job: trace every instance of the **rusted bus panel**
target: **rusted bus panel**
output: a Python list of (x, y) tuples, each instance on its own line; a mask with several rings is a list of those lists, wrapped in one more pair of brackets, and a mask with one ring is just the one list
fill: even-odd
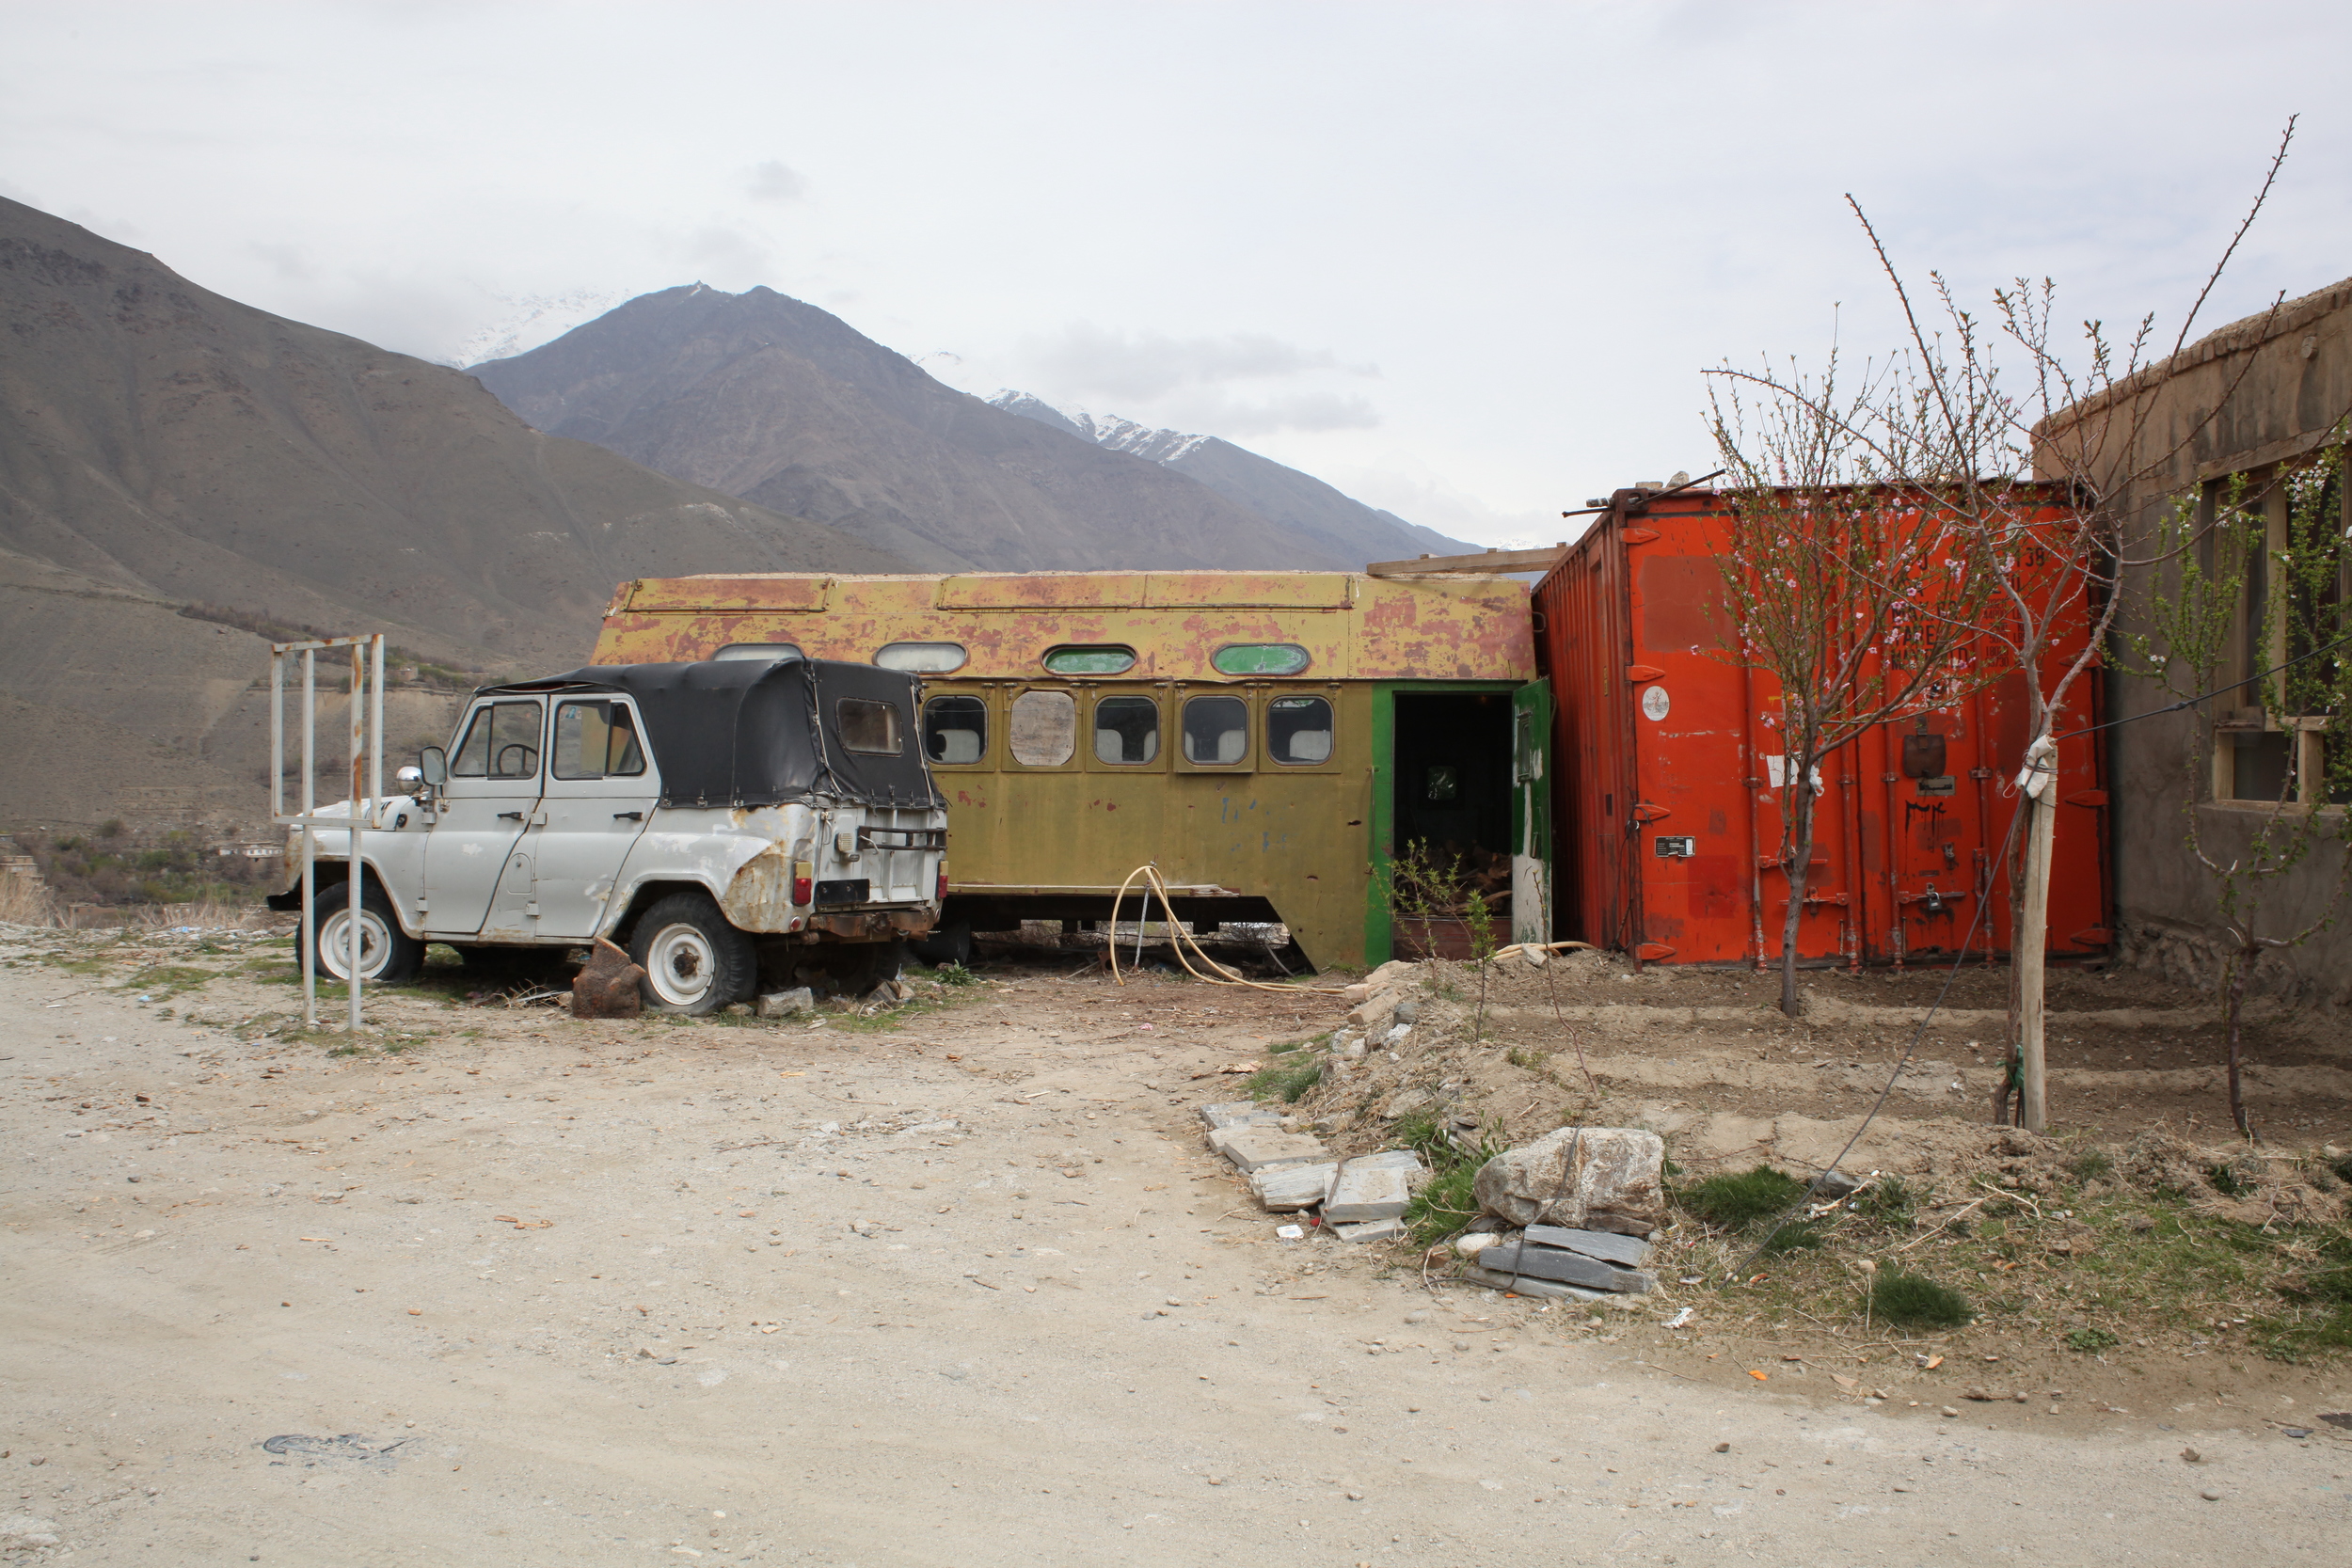
[[(1384, 959), (1388, 925), (1372, 917), (1374, 869), (1389, 847), (1375, 843), (1375, 793), (1389, 776), (1376, 711), (1422, 683), (1505, 692), (1534, 677), (1534, 650), (1525, 585), (1504, 578), (1381, 578), (1329, 573), (1106, 573), (829, 578), (822, 612), (766, 609), (750, 602), (776, 578), (701, 578), (639, 586), (620, 594), (596, 648), (598, 663), (710, 657), (729, 643), (789, 643), (815, 657), (866, 660), (890, 642), (949, 641), (965, 648), (966, 663), (925, 681), (925, 699), (977, 699), (988, 718), (982, 755), (932, 765), (948, 803), (950, 895), (961, 907), (1078, 916), (1147, 861), (1188, 895), (1188, 918), (1262, 920), (1270, 906), (1318, 965)], [(1333, 726), (1323, 759), (1295, 766), (1267, 756), (1269, 705), (1290, 697), (1329, 702)], [(1247, 705), (1248, 746), (1237, 758), (1187, 758), (1182, 741), (1185, 705), (1206, 696)], [(1153, 705), (1160, 746), (1149, 764), (1104, 757), (1093, 746), (1098, 705), (1139, 700)], [(1061, 704), (1074, 732), (1067, 756), (1009, 751), (1016, 704), (1038, 693)], [(1216, 651), (1235, 643), (1295, 643), (1308, 652), (1307, 668), (1288, 676), (1229, 674), (1215, 669)], [(1059, 646), (1131, 646), (1137, 662), (1119, 674), (1065, 679), (1045, 670), (1045, 654)]]
[[(1774, 742), (1778, 692), (1768, 676), (1727, 660), (1719, 562), (1726, 532), (1718, 499), (1694, 492), (1609, 514), (1536, 590), (1546, 664), (1561, 698), (1560, 748), (1570, 763), (1556, 811), (1578, 825), (1579, 861), (1563, 869), (1588, 938), (1663, 962), (1762, 962), (1777, 958), (1788, 883), (1777, 863), (1788, 775)], [(2000, 686), (1876, 730), (1824, 760), (1799, 953), (1810, 961), (1898, 962), (1958, 950), (2006, 951), (2010, 941), (2004, 850), (2026, 740), (2026, 692), (2020, 675)], [(2097, 952), (2110, 942), (2102, 751), (2090, 736), (2061, 743), (2061, 802), (2048, 942), (2053, 954)], [(2089, 618), (2077, 606), (2049, 655), (2053, 673), (2083, 649)], [(2068, 717), (2068, 728), (2093, 721), (2088, 707)], [(2096, 680), (2081, 684), (2085, 705), (2096, 702)]]
[(963, 645), (971, 657), (959, 674), (1000, 678), (1038, 674), (1049, 649), (1065, 644), (1120, 643), (1136, 649), (1138, 674), (1215, 682), (1230, 680), (1210, 662), (1218, 649), (1238, 642), (1295, 642), (1308, 649), (1310, 679), (1522, 680), (1534, 662), (1525, 585), (1503, 578), (1373, 578), (1343, 573), (1204, 573), (864, 576), (751, 576), (646, 579), (626, 587), (606, 619), (596, 657), (605, 663), (707, 658), (729, 643), (789, 641), (814, 657), (866, 661), (892, 641), (949, 641)]

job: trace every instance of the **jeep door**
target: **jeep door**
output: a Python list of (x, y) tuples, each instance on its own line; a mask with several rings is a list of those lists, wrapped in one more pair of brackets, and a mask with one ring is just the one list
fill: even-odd
[[(502, 881), (514, 882), (510, 862), (522, 854), (521, 884), (527, 894), (529, 879), (528, 854), (517, 847), (526, 827), (540, 806), (545, 705), (535, 698), (495, 698), (477, 703), (468, 716), (451, 760), (425, 850), (426, 930), (466, 936), (482, 932)], [(499, 934), (526, 935), (519, 929)]]
[(603, 929), (619, 870), (655, 808), (660, 790), (632, 705), (623, 697), (560, 698), (555, 702), (548, 778), (541, 805), (545, 822), (532, 829), (529, 845), (535, 867), (537, 930), (543, 937), (585, 940)]

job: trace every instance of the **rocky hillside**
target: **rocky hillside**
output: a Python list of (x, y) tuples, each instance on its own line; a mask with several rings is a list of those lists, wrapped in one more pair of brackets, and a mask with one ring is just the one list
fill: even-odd
[(927, 567), (1014, 570), (1136, 567), (1357, 567), (1393, 550), (1329, 525), (1306, 505), (1262, 508), (1195, 474), (959, 392), (825, 311), (761, 287), (738, 295), (695, 284), (641, 296), (532, 352), (473, 367), (484, 384), (540, 430), (600, 444), (652, 468), (838, 528)]
[[(598, 447), (534, 432), (466, 374), (242, 306), (190, 283), (156, 260), (26, 206), (0, 202), (0, 712), (15, 743), (0, 752), (0, 827), (106, 820), (250, 822), (260, 810), (266, 762), (266, 630), (295, 626), (389, 633), (412, 665), (447, 667), (442, 686), (464, 685), (470, 672), (578, 663), (616, 581), (632, 576), (728, 569), (904, 569), (905, 562), (839, 531), (653, 472)], [(394, 706), (394, 725), (435, 727), (443, 705), (419, 686)]]
[(1024, 391), (1005, 390), (989, 400), (992, 405), (1086, 439), (1106, 449), (1142, 457), (1197, 481), (1281, 530), (1359, 562), (1413, 558), (1422, 554), (1473, 554), (1483, 547), (1452, 538), (1352, 499), (1323, 481), (1217, 437), (1151, 427), (1128, 420), (1058, 407)]

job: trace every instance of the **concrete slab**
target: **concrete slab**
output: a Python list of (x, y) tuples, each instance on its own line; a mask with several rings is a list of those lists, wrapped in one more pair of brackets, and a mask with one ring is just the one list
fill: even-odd
[(1409, 1172), (1392, 1165), (1373, 1165), (1361, 1160), (1350, 1160), (1340, 1166), (1329, 1196), (1325, 1200), (1324, 1214), (1327, 1223), (1358, 1223), (1402, 1217), (1410, 1201)]
[(1628, 1267), (1639, 1268), (1646, 1259), (1651, 1245), (1642, 1239), (1613, 1233), (1538, 1225), (1526, 1227), (1525, 1238), (1531, 1244), (1564, 1249)]
[(1319, 1163), (1332, 1158), (1319, 1139), (1306, 1134), (1284, 1132), (1276, 1128), (1258, 1126), (1237, 1126), (1210, 1132), (1208, 1145), (1246, 1173), (1272, 1166)]
[(1539, 1278), (1518, 1277), (1472, 1264), (1464, 1267), (1459, 1277), (1492, 1289), (1525, 1295), (1612, 1305), (1621, 1307), (1629, 1305), (1629, 1298)]
[(1249, 1184), (1253, 1195), (1264, 1209), (1277, 1212), (1303, 1210), (1323, 1203), (1339, 1168), (1336, 1162), (1270, 1166), (1252, 1173)]
[(1479, 1256), (1479, 1264), (1490, 1272), (1560, 1281), (1588, 1289), (1623, 1293), (1646, 1293), (1655, 1284), (1653, 1275), (1623, 1268), (1576, 1253), (1535, 1245), (1520, 1246), (1515, 1243), (1486, 1248)]
[(1329, 1229), (1342, 1240), (1353, 1243), (1365, 1243), (1401, 1240), (1406, 1233), (1406, 1228), (1399, 1219), (1388, 1218), (1360, 1223), (1332, 1225)]
[(1211, 1131), (1235, 1126), (1261, 1125), (1278, 1125), (1281, 1113), (1262, 1107), (1253, 1101), (1241, 1101), (1200, 1106), (1200, 1116)]

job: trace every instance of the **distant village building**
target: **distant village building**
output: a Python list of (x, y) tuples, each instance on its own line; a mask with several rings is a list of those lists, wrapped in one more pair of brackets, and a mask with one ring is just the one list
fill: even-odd
[[(2242, 851), (2264, 814), (2278, 808), (2291, 753), (2298, 764), (2297, 809), (2343, 813), (2346, 802), (2326, 800), (2324, 758), (2345, 740), (2346, 715), (2283, 719), (2266, 712), (2250, 682), (2289, 657), (2279, 604), (2286, 584), (2265, 561), (2249, 560), (2209, 739), (2205, 719), (2193, 711), (2148, 716), (2174, 700), (2154, 684), (2118, 670), (2110, 673), (2108, 716), (2122, 721), (2108, 732), (2120, 948), (2126, 958), (2187, 982), (2211, 984), (2228, 939), (2213, 877), (2187, 850), (2187, 813), (2193, 811), (2206, 852), (2223, 861)], [(2148, 537), (2165, 507), (2184, 504), (2208, 523), (2225, 488), (2239, 477), (2263, 510), (2271, 550), (2286, 548), (2286, 495), (2268, 482), (2286, 467), (2341, 441), (2352, 406), (2352, 278), (2217, 330), (2165, 362), (2057, 417), (2058, 429), (2096, 420), (2102, 471), (2138, 536)], [(2257, 970), (2255, 986), (2273, 994), (2352, 1004), (2352, 920), (2343, 920), (2293, 951), (2277, 953)], [(2265, 890), (2265, 930), (2296, 929), (2323, 911), (2340, 889), (2346, 848), (2337, 834)], [(2147, 632), (2150, 606), (2170, 578), (2144, 564), (2126, 567), (2119, 632)], [(2346, 547), (2343, 456), (2325, 504), (2333, 508), (2338, 602), (2352, 597), (2352, 547)]]

